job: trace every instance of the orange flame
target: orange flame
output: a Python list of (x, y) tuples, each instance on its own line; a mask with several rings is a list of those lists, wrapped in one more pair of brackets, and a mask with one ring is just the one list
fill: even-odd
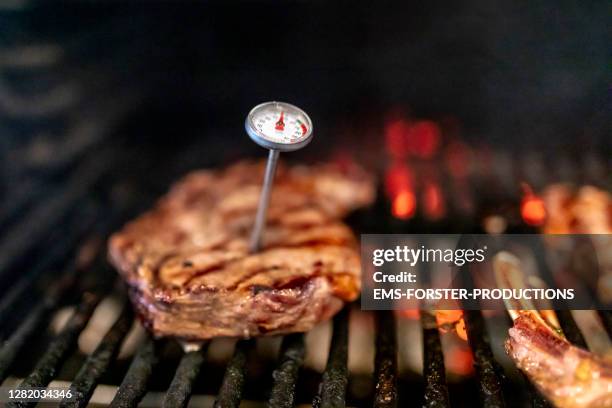
[(442, 192), (439, 185), (434, 182), (426, 182), (424, 189), (424, 208), (425, 214), (429, 219), (433, 220), (437, 220), (444, 217), (446, 210)]
[(440, 331), (443, 333), (456, 332), (458, 337), (465, 341), (468, 339), (467, 334), (465, 323), (462, 310), (436, 310), (436, 321)]
[(410, 152), (416, 156), (427, 159), (432, 157), (438, 150), (440, 143), (440, 130), (438, 126), (435, 122), (424, 120), (416, 122), (408, 131), (406, 136), (407, 138)]
[(408, 119), (402, 118), (396, 119), (389, 121), (385, 124), (385, 139), (387, 152), (392, 156), (398, 158), (406, 158), (409, 154), (426, 159), (431, 158), (438, 150), (440, 146), (441, 132), (438, 124), (432, 121), (422, 120), (413, 124)]
[(459, 338), (460, 338), (465, 341), (469, 340), (468, 339), (465, 322), (463, 318), (461, 318), (457, 323), (455, 326), (456, 332)]
[(531, 188), (525, 183), (523, 183), (523, 187), (524, 193), (521, 204), (521, 216), (525, 223), (532, 226), (541, 226), (545, 221), (547, 214), (544, 202), (541, 198), (534, 194)]
[(398, 193), (393, 199), (392, 204), (392, 215), (399, 219), (405, 220), (411, 218), (415, 214), (416, 208), (416, 200), (413, 191), (407, 188)]
[(397, 312), (402, 317), (406, 318), (410, 320), (418, 320), (420, 317), (420, 310), (418, 309), (404, 309)]
[(460, 375), (467, 376), (473, 373), (474, 369), (474, 365), (473, 356), (472, 352), (466, 344), (464, 347), (452, 347), (445, 355), (445, 365), (449, 371)]
[(387, 194), (391, 199), (406, 189), (412, 189), (413, 183), (413, 173), (409, 165), (405, 163), (397, 162), (391, 165), (386, 171), (385, 178), (385, 189)]
[(391, 155), (397, 158), (404, 158), (407, 156), (409, 147), (407, 143), (407, 137), (410, 127), (410, 125), (408, 121), (404, 119), (397, 119), (387, 123), (385, 127), (385, 139), (387, 152)]

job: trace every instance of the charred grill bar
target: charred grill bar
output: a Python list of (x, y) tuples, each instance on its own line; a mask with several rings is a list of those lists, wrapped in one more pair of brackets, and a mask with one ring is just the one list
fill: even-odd
[(396, 323), (392, 312), (388, 311), (383, 311), (376, 314), (376, 339), (375, 343), (376, 347), (375, 364), (375, 382), (374, 407), (381, 408), (392, 408), (398, 406), (397, 373), (397, 342)]
[(147, 384), (157, 361), (156, 344), (152, 339), (147, 338), (141, 346), (139, 351), (134, 357), (129, 369), (119, 387), (115, 396), (110, 405), (112, 407), (136, 407), (138, 403), (147, 392)]
[(450, 406), (447, 387), (443, 353), (438, 328), (435, 317), (431, 313), (425, 312), (421, 312), (421, 322), (423, 333), (423, 346), (424, 350), (423, 357), (423, 373), (425, 380), (424, 407), (432, 407), (441, 408)]
[(346, 307), (334, 317), (333, 324), (333, 333), (331, 341), (329, 355), (326, 366), (319, 389), (319, 395), (314, 398), (313, 407), (330, 408), (343, 407), (345, 403), (346, 390), (348, 382), (348, 370), (347, 366), (348, 354), (348, 329), (349, 309)]
[(470, 311), (465, 311), (465, 321), (469, 342), (474, 354), (474, 363), (479, 381), (479, 388), (482, 404), (484, 407), (505, 407), (503, 395), (502, 372), (500, 365), (494, 359), (484, 321), (481, 311)]
[(105, 335), (96, 349), (89, 357), (78, 372), (72, 384), (77, 398), (73, 401), (63, 401), (59, 407), (82, 407), (86, 406), (93, 393), (95, 388), (99, 381), (101, 376), (118, 353), (121, 342), (127, 334), (131, 326), (133, 317), (133, 313), (130, 305), (126, 303), (121, 314), (109, 331)]
[(190, 351), (184, 354), (180, 362), (170, 386), (166, 394), (162, 404), (166, 407), (183, 407), (187, 405), (191, 392), (193, 383), (200, 372), (201, 367), (204, 361), (207, 343), (203, 347), (198, 350)]
[(304, 335), (300, 333), (286, 336), (283, 339), (278, 367), (274, 370), (273, 375), (274, 383), (270, 394), (269, 405), (274, 407), (285, 408), (292, 407), (295, 403), (295, 392), (300, 368), (302, 366), (305, 354)]

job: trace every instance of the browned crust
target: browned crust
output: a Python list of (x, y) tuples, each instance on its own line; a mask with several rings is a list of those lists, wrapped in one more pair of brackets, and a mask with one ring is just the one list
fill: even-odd
[(170, 335), (194, 340), (218, 336), (251, 336), (309, 330), (318, 321), (327, 319), (340, 309), (344, 301), (355, 300), (360, 289), (360, 265), (355, 239), (351, 231), (337, 219), (353, 209), (370, 203), (375, 195), (372, 180), (358, 168), (346, 173), (331, 166), (280, 168), (274, 187), (269, 211), (263, 250), (257, 254), (248, 254), (248, 239), (255, 212), (263, 170), (262, 163), (243, 162), (220, 171), (199, 171), (190, 174), (174, 185), (169, 193), (151, 210), (128, 224), (109, 240), (109, 258), (130, 286), (130, 296), (141, 318), (154, 333), (160, 336)]

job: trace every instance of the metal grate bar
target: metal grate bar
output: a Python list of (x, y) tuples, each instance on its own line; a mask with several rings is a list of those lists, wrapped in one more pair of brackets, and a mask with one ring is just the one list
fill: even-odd
[(495, 360), (490, 345), (488, 334), (486, 330), (484, 319), (480, 310), (467, 310), (464, 314), (469, 343), (474, 353), (474, 364), (479, 381), (480, 395), (483, 406), (490, 408), (505, 407), (502, 390), (502, 382), (503, 378), (501, 368)]
[(149, 336), (140, 347), (129, 368), (127, 373), (110, 405), (111, 408), (135, 408), (147, 391), (147, 386), (149, 379), (158, 360), (155, 342)]
[(79, 211), (75, 217), (74, 228), (68, 228), (61, 240), (53, 245), (51, 244), (42, 257), (35, 265), (22, 275), (21, 279), (16, 284), (12, 285), (9, 291), (4, 295), (0, 301), (0, 322), (6, 322), (16, 305), (25, 298), (24, 294), (35, 284), (37, 277), (55, 267), (67, 261), (70, 256), (73, 255), (73, 250), (79, 241), (95, 222), (94, 220), (95, 216), (92, 216), (91, 211), (85, 212)]
[(562, 330), (568, 340), (575, 345), (585, 349), (587, 348), (587, 344), (572, 315), (570, 310), (555, 310)]
[(242, 396), (243, 387), (246, 376), (247, 360), (249, 352), (255, 345), (255, 341), (251, 339), (239, 341), (236, 345), (234, 353), (226, 369), (222, 384), (217, 397), (214, 403), (214, 408), (228, 408), (232, 407), (237, 408), (240, 404)]
[[(587, 347), (586, 342), (575, 321), (569, 310), (562, 309), (556, 311), (562, 330), (569, 341), (578, 346), (583, 348)], [(537, 264), (538, 270), (542, 278), (550, 288), (556, 287), (554, 277), (544, 254), (546, 253), (546, 247), (541, 238), (539, 236), (535, 241), (532, 251)]]
[(8, 270), (17, 260), (28, 252), (38, 243), (44, 240), (44, 235), (72, 209), (77, 205), (79, 201), (106, 173), (110, 168), (113, 158), (105, 157), (100, 157), (96, 160), (87, 160), (77, 169), (66, 183), (64, 188), (56, 195), (43, 202), (24, 217), (24, 221), (10, 229), (0, 240), (0, 279), (5, 279)]
[(305, 351), (304, 336), (301, 332), (285, 336), (281, 346), (279, 366), (274, 370), (273, 375), (274, 382), (272, 388), (268, 406), (274, 408), (290, 408), (294, 406), (295, 402), (295, 392), (299, 371), (304, 361)]
[(85, 407), (91, 397), (100, 378), (106, 371), (108, 367), (117, 354), (122, 341), (125, 337), (131, 327), (133, 320), (132, 306), (126, 303), (121, 314), (111, 328), (106, 334), (96, 349), (87, 359), (77, 374), (71, 386), (76, 398), (71, 401), (62, 401), (60, 408), (75, 407)]
[(54, 284), (42, 299), (37, 302), (33, 309), (29, 310), (26, 317), (23, 321), (5, 342), (0, 350), (0, 384), (6, 377), (10, 367), (18, 353), (29, 338), (42, 323), (43, 319), (49, 315), (58, 305), (62, 296), (66, 291), (70, 285), (65, 284), (76, 274), (77, 268), (76, 262), (74, 259), (61, 276)]
[(35, 199), (41, 197), (43, 193), (48, 193), (46, 188), (40, 185), (40, 183), (35, 183), (30, 180), (21, 183), (18, 189), (14, 189), (11, 192), (11, 200), (6, 200), (0, 208), (0, 228), (4, 229), (7, 225), (16, 220), (23, 211), (28, 209), (35, 203)]
[(612, 340), (612, 311), (606, 310), (602, 310), (598, 311), (602, 324), (608, 334), (608, 335)]
[(199, 374), (202, 365), (204, 361), (208, 343), (207, 341), (198, 351), (191, 351), (184, 354), (175, 373), (175, 375), (161, 405), (167, 408), (185, 407), (189, 401), (191, 394), (193, 384)]
[(376, 382), (374, 400), (374, 407), (379, 408), (393, 408), (397, 406), (398, 402), (397, 379), (397, 346), (396, 325), (394, 316), (392, 311), (383, 311), (375, 313), (376, 331), (376, 337), (375, 374)]
[(48, 315), (49, 309), (46, 304), (41, 302), (32, 310), (23, 322), (11, 336), (4, 342), (0, 351), (0, 384), (5, 380), (9, 372), (9, 370), (17, 355), (17, 354), (39, 325), (44, 317)]
[(421, 321), (423, 340), (423, 373), (425, 380), (424, 407), (441, 408), (450, 406), (448, 390), (446, 378), (444, 359), (438, 326), (434, 315), (427, 311), (421, 311)]
[[(101, 299), (99, 294), (87, 292), (83, 295), (82, 300), (75, 312), (57, 337), (51, 342), (42, 358), (39, 361), (34, 370), (27, 378), (23, 380), (19, 387), (29, 388), (36, 387), (44, 387), (51, 381), (68, 355), (73, 349), (79, 334), (83, 330)], [(10, 407), (25, 407), (32, 406), (37, 403), (18, 402), (7, 405)]]
[(346, 403), (346, 391), (348, 383), (348, 370), (347, 366), (348, 354), (348, 331), (349, 307), (345, 307), (342, 311), (335, 316), (333, 322), (333, 333), (327, 363), (320, 386), (319, 396), (315, 397), (312, 406), (324, 408), (330, 408), (345, 407)]
[[(495, 359), (490, 344), (490, 342), (484, 318), (480, 310), (464, 310), (464, 317), (468, 338), (468, 342), (473, 352), (474, 358), (474, 365), (479, 384), (480, 399), (483, 406), (489, 408), (500, 408), (505, 406), (503, 395), (503, 371), (501, 367)], [(465, 264), (459, 267), (459, 273), (458, 278), (463, 281), (464, 288), (474, 288), (474, 284), (469, 264)], [(468, 242), (466, 237), (461, 236), (459, 242), (456, 247), (466, 249), (473, 248), (473, 242)]]

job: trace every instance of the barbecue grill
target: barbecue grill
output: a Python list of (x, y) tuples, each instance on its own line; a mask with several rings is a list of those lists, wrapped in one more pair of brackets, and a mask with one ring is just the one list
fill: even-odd
[[(212, 34), (214, 23), (208, 16), (206, 28), (195, 23), (210, 10), (193, 5), (180, 10), (168, 7), (132, 14), (137, 6), (72, 6), (65, 11), (51, 10), (58, 22), (83, 17), (77, 28), (36, 27), (50, 10), (44, 4), (30, 7), (16, 4), (1, 13), (12, 24), (0, 25), (8, 40), (0, 66), (1, 129), (7, 136), (0, 148), (5, 170), (1, 187), (5, 197), (0, 208), (0, 384), (34, 387), (71, 386), (77, 398), (60, 406), (253, 406), (289, 407), (304, 404), (320, 407), (362, 406), (389, 407), (401, 406), (456, 407), (550, 406), (506, 358), (501, 346), (511, 323), (506, 315), (466, 310), (462, 316), (468, 341), (461, 340), (455, 331), (443, 332), (435, 315), (425, 312), (364, 312), (354, 303), (313, 332), (269, 339), (215, 340), (199, 345), (152, 339), (140, 328), (119, 278), (106, 261), (105, 242), (110, 233), (153, 204), (174, 180), (191, 169), (224, 165), (241, 156), (262, 156), (242, 132), (242, 120), (251, 100), (222, 82), (227, 77), (214, 66), (205, 85), (199, 77), (184, 79), (194, 61), (207, 60), (199, 40)], [(521, 137), (520, 147), (509, 147), (503, 136), (485, 137), (489, 129), (469, 127), (481, 106), (468, 106), (466, 130), (457, 131), (452, 102), (432, 108), (427, 101), (402, 110), (398, 101), (427, 100), (427, 94), (418, 86), (411, 95), (398, 95), (395, 101), (371, 96), (367, 113), (355, 120), (326, 95), (320, 102), (310, 90), (302, 97), (289, 91), (285, 94), (306, 107), (321, 103), (331, 114), (314, 118), (320, 140), (291, 159), (309, 161), (322, 156), (343, 163), (355, 160), (367, 165), (381, 180), (377, 203), (350, 216), (349, 223), (357, 233), (486, 233), (492, 216), (509, 232), (534, 232), (538, 229), (520, 213), (527, 183), (535, 192), (556, 181), (592, 184), (608, 190), (612, 189), (609, 126), (599, 112), (581, 112), (570, 127), (555, 115), (557, 128), (568, 129), (559, 147)], [(438, 148), (449, 152), (444, 166), (441, 150), (432, 155), (422, 150), (406, 153), (393, 141), (396, 129), (432, 129), (422, 124), (434, 124), (444, 140)], [(331, 77), (347, 76), (342, 83), (324, 83), (348, 99), (352, 111), (365, 112), (363, 101), (349, 88), (359, 80), (343, 68), (343, 56), (329, 56)], [(254, 64), (263, 84), (247, 86), (246, 91), (257, 95), (286, 88), (291, 79), (282, 79), (282, 87), (260, 72), (281, 67)], [(569, 340), (580, 347), (588, 347), (571, 312), (559, 311), (560, 323)], [(404, 176), (418, 178), (409, 190), (396, 191), (388, 186)], [(318, 68), (307, 64), (295, 69), (314, 85)], [(612, 337), (612, 314), (597, 312), (607, 333)], [(217, 107), (190, 85), (223, 101)], [(362, 24), (364, 9), (347, 11)], [(176, 46), (182, 43), (194, 60), (177, 53)], [(575, 149), (577, 133), (590, 150)], [(198, 121), (202, 109), (209, 111), (208, 125)], [(597, 105), (604, 97), (588, 94), (588, 102)], [(390, 75), (399, 77), (404, 67), (390, 67)], [(85, 332), (94, 330), (88, 346), (83, 346)], [(461, 152), (458, 166), (467, 165), (457, 177), (457, 147)], [(457, 359), (463, 361), (464, 371), (452, 369)], [(220, 7), (224, 21), (229, 23), (228, 10)], [(239, 98), (238, 107), (229, 107), (231, 97)], [(319, 6), (292, 6), (314, 12)], [(226, 150), (226, 138), (232, 138), (233, 151)], [(233, 67), (234, 54), (221, 62)], [(346, 15), (347, 10), (340, 8), (330, 12)], [(167, 23), (168, 10), (177, 23)], [(358, 24), (351, 33), (369, 28)], [(225, 44), (231, 47), (237, 39), (233, 36)], [(110, 312), (104, 304), (120, 305)], [(546, 261), (539, 259), (539, 266), (546, 271)], [(96, 333), (94, 320), (103, 323)], [(588, 131), (576, 126), (581, 119)], [(441, 12), (434, 5), (427, 13)], [(476, 144), (471, 130), (481, 138)], [(234, 76), (246, 75), (238, 68)], [(434, 74), (429, 83), (440, 81)]]
[[(6, 288), (0, 307), (4, 343), (0, 351), (0, 374), (3, 382), (34, 387), (55, 384), (71, 385), (77, 391), (77, 400), (64, 406), (86, 406), (97, 387), (101, 390), (93, 401), (114, 406), (136, 406), (143, 397), (151, 405), (155, 396), (167, 406), (185, 406), (191, 398), (194, 405), (216, 401), (217, 406), (237, 406), (243, 401), (267, 401), (272, 406), (292, 406), (298, 403), (311, 403), (320, 407), (373, 405), (382, 407), (415, 404), (429, 406), (514, 406), (534, 404), (545, 407), (547, 403), (516, 374), (506, 375), (497, 359), (502, 357), (499, 347), (511, 322), (502, 316), (494, 316), (495, 323), (488, 325), (481, 311), (466, 311), (464, 317), (475, 370), (474, 375), (447, 381), (441, 337), (435, 316), (423, 313), (418, 321), (411, 321), (387, 311), (373, 313), (365, 319), (373, 319), (376, 328), (357, 324), (349, 331), (350, 315), (366, 315), (352, 304), (334, 318), (326, 365), (322, 374), (303, 366), (306, 354), (321, 351), (308, 349), (301, 333), (282, 338), (277, 362), (269, 357), (258, 357), (256, 340), (239, 340), (231, 357), (223, 366), (207, 360), (208, 345), (183, 353), (173, 341), (145, 338), (130, 358), (117, 360), (117, 354), (134, 321), (131, 305), (124, 302), (120, 313), (111, 317), (115, 322), (101, 337), (94, 351), (88, 357), (79, 349), (77, 340), (102, 300), (112, 294), (124, 299), (123, 289), (105, 259), (103, 241), (110, 231), (148, 205), (154, 193), (144, 194), (121, 178), (113, 177), (114, 159), (102, 164), (85, 157), (45, 201), (29, 205), (23, 213), (18, 209), (5, 220), (8, 240), (2, 241), (2, 278)], [(430, 224), (425, 219), (399, 220), (390, 215), (388, 200), (383, 192), (373, 208), (353, 215), (350, 222), (359, 231), (374, 222), (383, 230), (394, 231), (421, 229), (426, 232)], [(374, 369), (370, 376), (349, 371), (347, 363), (349, 340), (362, 336), (370, 337), (375, 352)], [(422, 376), (399, 370), (398, 353), (407, 348), (422, 348)], [(68, 305), (74, 306), (74, 312), (61, 330), (53, 334), (38, 335), (57, 310)], [(561, 324), (568, 338), (575, 344), (587, 347), (570, 313), (560, 311)], [(417, 331), (416, 343), (403, 341), (397, 332), (403, 323), (403, 330)], [(601, 312), (610, 334), (610, 313)], [(493, 334), (497, 344), (497, 356), (490, 339)], [(11, 272), (20, 271), (17, 279), (8, 279)], [(516, 226), (517, 230), (530, 231), (530, 226)], [(96, 256), (82, 256), (83, 252), (95, 252)]]

